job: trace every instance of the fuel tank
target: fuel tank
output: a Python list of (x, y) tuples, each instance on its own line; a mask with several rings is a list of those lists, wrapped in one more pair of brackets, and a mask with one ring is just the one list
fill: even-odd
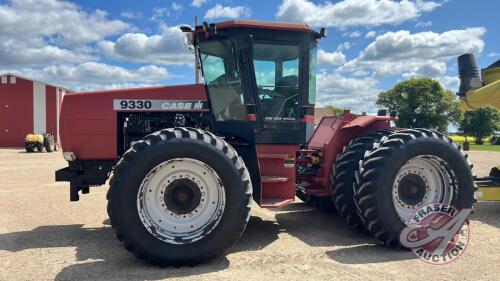
[(64, 98), (60, 115), (60, 138), (63, 152), (73, 152), (77, 159), (88, 160), (111, 160), (117, 158), (117, 135), (118, 131), (117, 116), (118, 112), (176, 111), (180, 112), (193, 111), (208, 111), (207, 95), (203, 84), (154, 87), (74, 93), (67, 94)]

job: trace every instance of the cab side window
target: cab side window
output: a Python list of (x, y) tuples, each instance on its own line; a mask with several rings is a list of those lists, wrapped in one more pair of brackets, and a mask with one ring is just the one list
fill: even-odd
[(234, 44), (231, 40), (222, 40), (220, 41), (204, 42), (199, 45), (200, 49), (200, 59), (202, 66), (204, 79), (206, 84), (213, 113), (217, 121), (236, 120), (246, 120), (246, 114), (244, 104), (241, 80)]

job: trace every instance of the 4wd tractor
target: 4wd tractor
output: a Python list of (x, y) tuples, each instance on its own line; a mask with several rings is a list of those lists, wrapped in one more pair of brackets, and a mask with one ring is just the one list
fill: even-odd
[(62, 149), (69, 166), (56, 172), (56, 181), (70, 181), (70, 200), (77, 201), (80, 193), (88, 193), (91, 186), (102, 186), (109, 178), (108, 213), (117, 237), (136, 256), (156, 264), (194, 264), (210, 260), (235, 243), (244, 230), (249, 218), (252, 199), (263, 208), (278, 208), (293, 202), (297, 192), (303, 198), (311, 198), (325, 205), (333, 205), (351, 226), (370, 233), (387, 245), (399, 246), (399, 234), (419, 207), (434, 202), (448, 203), (458, 208), (470, 208), (473, 203), (474, 183), (467, 157), (451, 140), (439, 132), (423, 129), (390, 129), (390, 122), (397, 117), (380, 110), (378, 116), (356, 115), (346, 110), (342, 116), (326, 117), (315, 127), (313, 121), (316, 90), (316, 53), (318, 41), (326, 33), (316, 31), (303, 24), (276, 23), (241, 20), (183, 28), (194, 45), (205, 84), (100, 91), (66, 95), (60, 116)]

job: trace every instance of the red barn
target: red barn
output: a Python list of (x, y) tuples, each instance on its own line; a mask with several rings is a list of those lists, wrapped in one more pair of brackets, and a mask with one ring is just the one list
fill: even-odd
[(12, 74), (2, 74), (0, 77), (0, 147), (20, 147), (24, 146), (24, 138), (29, 133), (53, 133), (58, 141), (59, 115), (63, 97), (69, 91), (65, 88), (38, 81)]

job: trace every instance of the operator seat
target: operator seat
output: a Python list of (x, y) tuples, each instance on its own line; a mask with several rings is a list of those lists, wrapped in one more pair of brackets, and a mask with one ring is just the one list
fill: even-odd
[(277, 91), (283, 96), (283, 100), (281, 101), (281, 105), (277, 113), (281, 117), (289, 118), (293, 118), (297, 114), (295, 109), (298, 101), (298, 77), (295, 75), (289, 75), (291, 76), (286, 76), (280, 79), (277, 84)]
[(269, 99), (264, 99), (260, 101), (261, 105), (261, 110), (263, 114), (265, 120), (274, 120), (275, 117), (287, 117), (283, 115), (283, 108), (289, 106), (290, 101), (295, 104), (296, 99), (292, 98), (287, 102), (287, 98), (291, 97), (297, 94), (298, 77), (295, 75), (291, 75), (280, 78), (277, 83), (274, 91), (278, 95), (273, 96)]
[(276, 83), (276, 91), (284, 97), (288, 97), (297, 94), (296, 88), (298, 87), (298, 77), (295, 75), (291, 75), (283, 77)]

